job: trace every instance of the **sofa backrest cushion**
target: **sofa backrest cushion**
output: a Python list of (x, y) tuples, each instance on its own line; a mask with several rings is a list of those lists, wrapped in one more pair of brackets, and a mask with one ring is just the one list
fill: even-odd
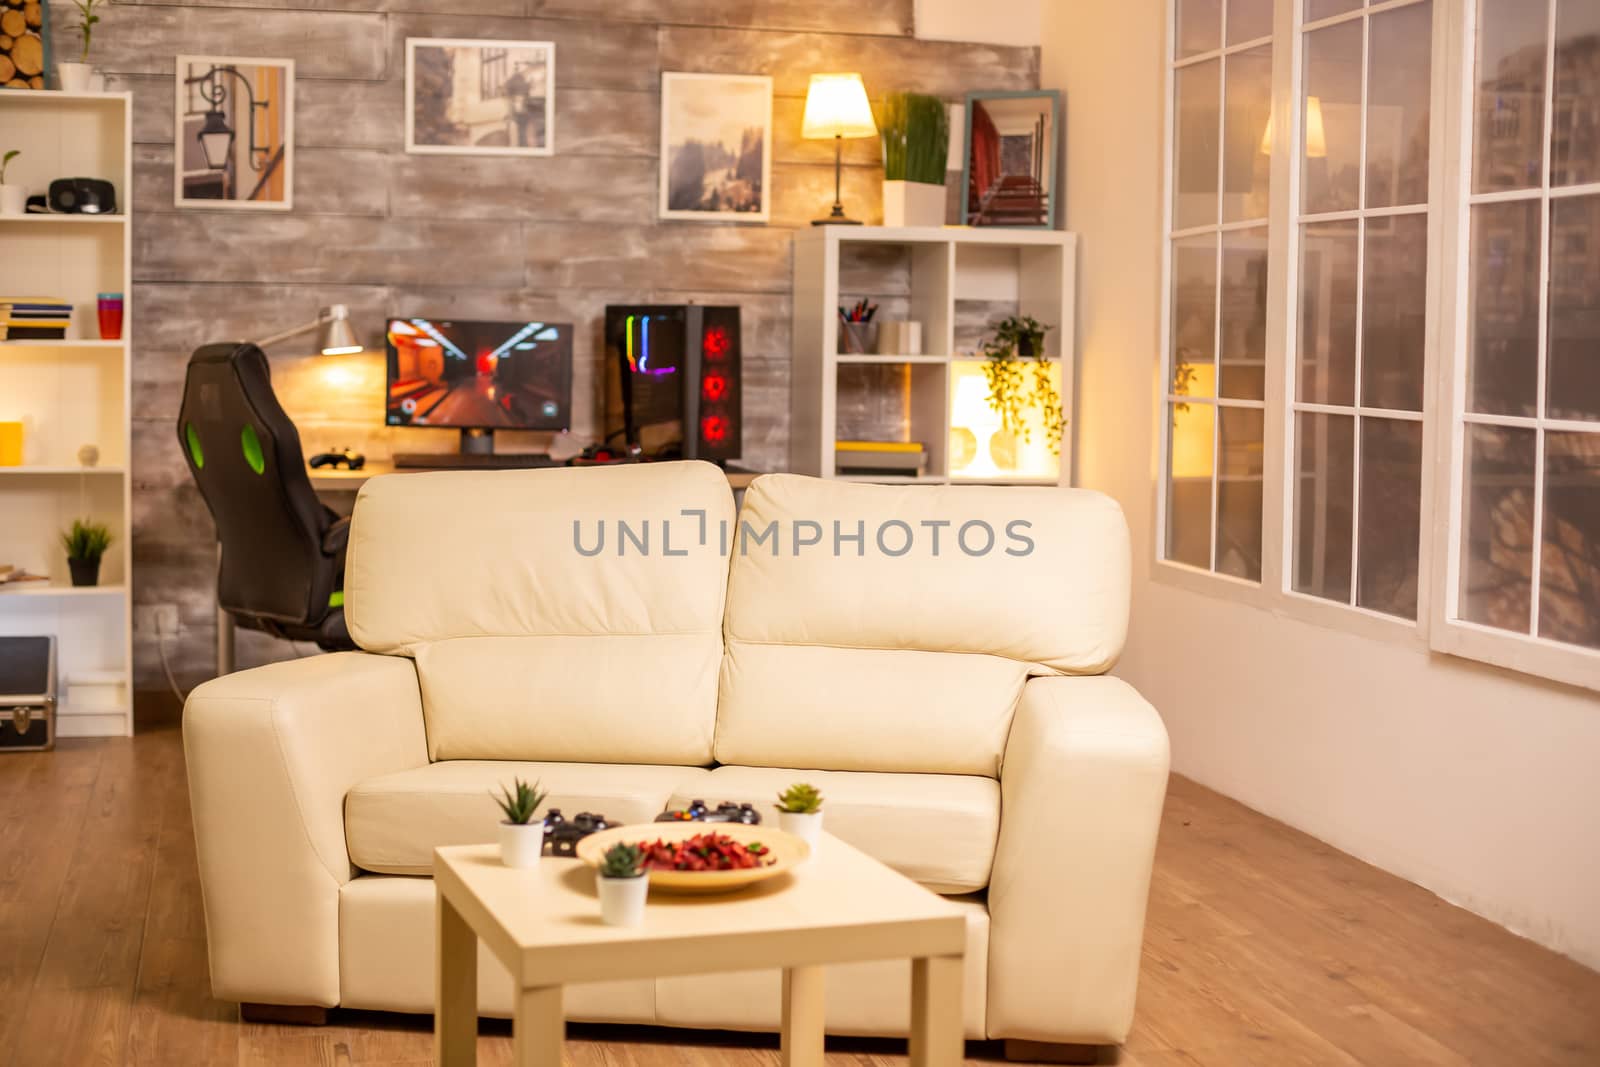
[(732, 495), (724, 475), (710, 463), (691, 462), (612, 467), (408, 474), (373, 478), (362, 487), (354, 510), (345, 581), (346, 617), (353, 639), (367, 651), (412, 656), (417, 663), (431, 758), (706, 764), (711, 760), (727, 564), (715, 531), (733, 518)]
[(1093, 491), (1033, 487), (877, 486), (773, 474), (757, 479), (746, 494), (732, 548), (715, 756), (724, 763), (807, 768), (995, 775), (1020, 687), (1029, 675), (1103, 673), (1114, 663), (1126, 635), (1130, 581), (1129, 535), (1119, 505)]

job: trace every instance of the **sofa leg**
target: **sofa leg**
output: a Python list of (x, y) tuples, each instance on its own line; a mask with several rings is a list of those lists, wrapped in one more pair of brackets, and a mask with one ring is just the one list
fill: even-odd
[(1099, 1062), (1099, 1046), (1088, 1044), (1065, 1044), (1012, 1039), (1005, 1039), (1004, 1050), (1007, 1061), (1081, 1065), (1095, 1064)]
[(311, 1026), (321, 1026), (326, 1024), (328, 1011), (325, 1007), (310, 1005), (283, 1005), (246, 1002), (240, 1005), (242, 1019), (248, 1022), (284, 1024)]

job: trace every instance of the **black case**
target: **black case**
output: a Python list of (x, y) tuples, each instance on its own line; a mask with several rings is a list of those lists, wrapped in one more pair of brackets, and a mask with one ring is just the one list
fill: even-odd
[(23, 636), (19, 637), (0, 637), (0, 752), (47, 750), (53, 748), (56, 705), (55, 637), (51, 636)]

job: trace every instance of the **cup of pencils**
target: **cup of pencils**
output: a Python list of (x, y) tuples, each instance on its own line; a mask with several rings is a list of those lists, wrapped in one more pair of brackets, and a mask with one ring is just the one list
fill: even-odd
[(878, 305), (869, 302), (865, 297), (852, 306), (839, 308), (840, 325), (838, 345), (839, 352), (843, 354), (867, 354), (875, 351), (878, 324), (873, 321)]

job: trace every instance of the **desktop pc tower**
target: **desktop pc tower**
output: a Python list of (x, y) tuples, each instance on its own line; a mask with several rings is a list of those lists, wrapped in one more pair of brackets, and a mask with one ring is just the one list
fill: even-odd
[(692, 305), (611, 305), (606, 307), (603, 429), (607, 446), (621, 446), (649, 458), (706, 459), (720, 464), (742, 456), (741, 340), (739, 308)]

